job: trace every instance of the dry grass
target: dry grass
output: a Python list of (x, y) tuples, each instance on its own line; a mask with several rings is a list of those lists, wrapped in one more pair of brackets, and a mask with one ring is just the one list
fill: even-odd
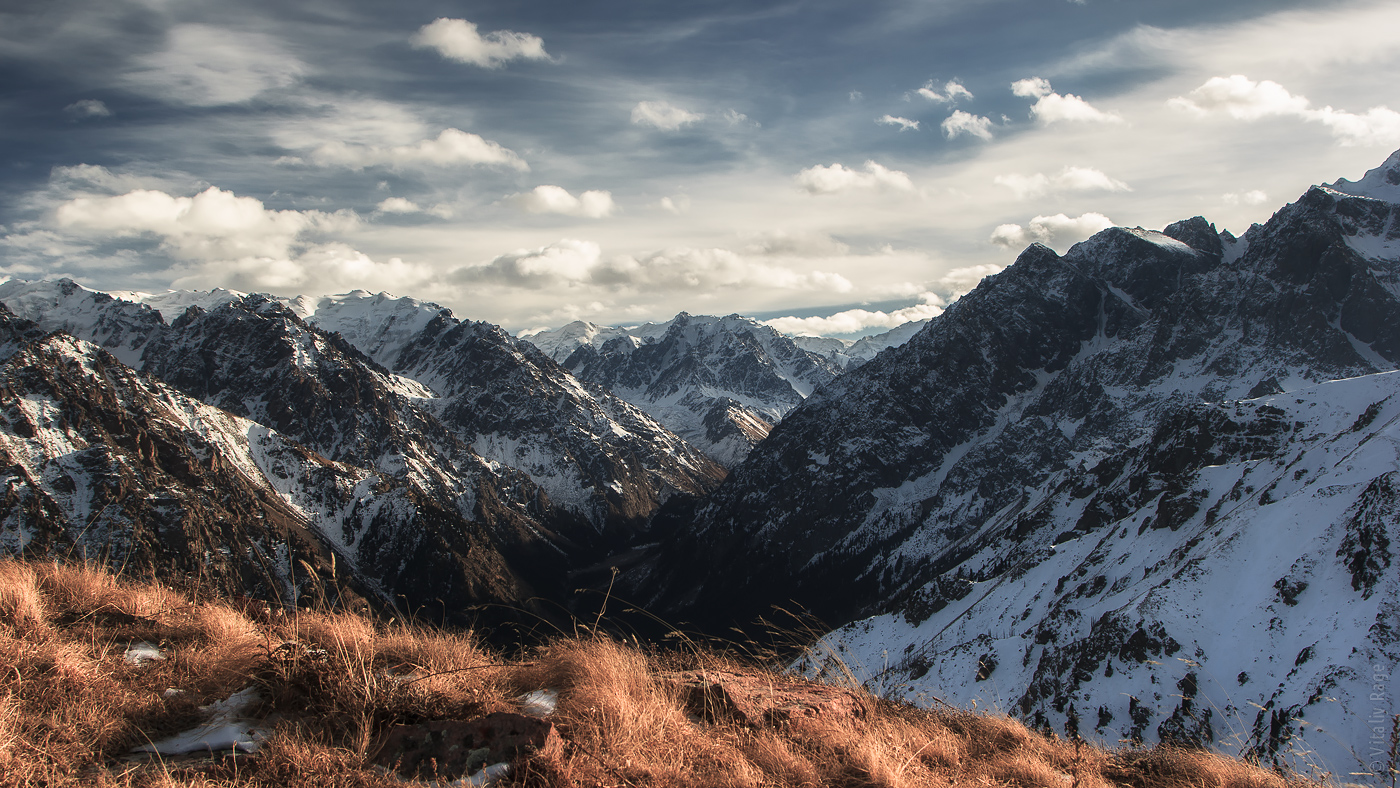
[[(1206, 753), (1167, 749), (1106, 751), (1035, 733), (1013, 719), (966, 712), (931, 711), (865, 698), (871, 712), (862, 718), (835, 718), (808, 725), (756, 724), (698, 712), (673, 676), (678, 670), (726, 670), (779, 686), (794, 683), (749, 664), (712, 654), (653, 651), (601, 637), (563, 638), (512, 660), (486, 650), (468, 633), (453, 633), (333, 612), (271, 614), (263, 606), (196, 599), (150, 582), (126, 582), (90, 568), (0, 560), (0, 786), (402, 786), (367, 762), (388, 726), (398, 723), (467, 718), (516, 709), (515, 696), (547, 687), (561, 693), (552, 721), (566, 742), (564, 748), (517, 761), (510, 784), (553, 786), (1015, 786), (1057, 788), (1156, 787), (1285, 788), (1284, 778), (1249, 764)], [(255, 756), (141, 761), (128, 758), (132, 747), (192, 727), (203, 719), (198, 707), (252, 685), (262, 690), (259, 710), (275, 731)], [(123, 659), (128, 643), (159, 643), (168, 658), (136, 667)]]

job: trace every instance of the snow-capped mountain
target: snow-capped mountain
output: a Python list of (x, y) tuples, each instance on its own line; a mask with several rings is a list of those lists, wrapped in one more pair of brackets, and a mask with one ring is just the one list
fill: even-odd
[(634, 570), (632, 589), (662, 615), (723, 627), (770, 613), (769, 606), (795, 599), (832, 624), (854, 621), (828, 640), (894, 692), (948, 699), (986, 698), (1060, 730), (1071, 710), (1104, 738), (1229, 743), (1272, 757), (1296, 746), (1314, 749), (1336, 774), (1354, 771), (1367, 742), (1368, 695), (1400, 692), (1400, 605), (1390, 551), (1399, 538), (1397, 432), (1400, 348), (1400, 208), (1389, 189), (1400, 181), (1399, 154), (1357, 183), (1315, 188), (1237, 240), (1198, 217), (1163, 230), (1109, 228), (1061, 256), (1039, 244), (931, 321), (916, 337), (836, 379), (791, 412), (712, 495), (664, 511), (657, 530), (676, 534), (656, 561)]
[(726, 317), (697, 316), (681, 313), (668, 322), (629, 328), (612, 328), (581, 322), (526, 337), (581, 379), (605, 388), (644, 411), (725, 466), (737, 465), (782, 417), (816, 389), (834, 379), (841, 369), (826, 358), (800, 349), (792, 339), (752, 319), (734, 315)]
[[(311, 301), (231, 293), (166, 293), (137, 303), (64, 282), (6, 282), (0, 286), (0, 299), (35, 321), (5, 343), (16, 352), (52, 331), (79, 339), (82, 354), (99, 354), (142, 385), (187, 398), (238, 422), (237, 430), (269, 433), (313, 459), (310, 471), (280, 464), (239, 466), (252, 481), (228, 493), (220, 505), (248, 509), (237, 499), (270, 486), (305, 515), (301, 524), (361, 587), (383, 589), (382, 602), (401, 594), (415, 604), (447, 604), (458, 614), (477, 602), (499, 602), (518, 607), (536, 594), (564, 600), (567, 570), (593, 563), (632, 538), (660, 503), (673, 493), (703, 494), (723, 476), (723, 469), (641, 412), (601, 390), (589, 389), (535, 349), (488, 324), (461, 322), (436, 305), (357, 294)], [(41, 481), (49, 467), (63, 467), (71, 450), (47, 440), (33, 454), (34, 496), (53, 498), (64, 492)], [(80, 509), (71, 507), (65, 527), (61, 513), (39, 523), (11, 508), (14, 529), (83, 534)], [(398, 367), (393, 373), (350, 344), (343, 333), (326, 333), (297, 313), (320, 316)], [(143, 422), (156, 418), (134, 404), (127, 407)], [(41, 363), (17, 352), (10, 366)], [(208, 495), (213, 487), (197, 486), (189, 495)], [(16, 536), (12, 548), (33, 542)]]
[(905, 323), (882, 333), (869, 335), (856, 340), (811, 336), (792, 336), (793, 342), (803, 349), (826, 358), (839, 369), (846, 370), (866, 362), (885, 349), (902, 345), (920, 331), (928, 323), (928, 319)]
[[(62, 332), (49, 333), (0, 309), (0, 331), (7, 349), (0, 370), (0, 464), (5, 475), (7, 505), (0, 526), (0, 544), (8, 553), (103, 560), (133, 572), (191, 577), (231, 594), (254, 594), (287, 604), (325, 594), (333, 601), (393, 608), (447, 605), (450, 617), (460, 619), (469, 604), (488, 600), (530, 607), (531, 575), (550, 585), (562, 562), (530, 522), (502, 503), (512, 484), (531, 494), (528, 478), (498, 474), (479, 464), (461, 475), (477, 474), (475, 519), (466, 517), (410, 478), (397, 478), (327, 459), (265, 426), (204, 403), (127, 366), (97, 346)], [(519, 561), (515, 568), (504, 558), (507, 552)], [(538, 564), (517, 559), (534, 555)]]

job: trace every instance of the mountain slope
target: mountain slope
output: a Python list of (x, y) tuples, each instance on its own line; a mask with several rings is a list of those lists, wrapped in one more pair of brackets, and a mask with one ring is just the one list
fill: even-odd
[[(1184, 681), (1174, 657), (1209, 661), (1221, 643), (1205, 641), (1149, 597), (1214, 602), (1194, 561), (1223, 547), (1234, 531), (1209, 528), (1227, 510), (1234, 483), (1189, 456), (1147, 462), (1161, 446), (1196, 435), (1246, 439), (1257, 426), (1264, 434), (1222, 454), (1217, 462), (1289, 464), (1300, 449), (1268, 418), (1236, 423), (1182, 416), (1205, 402), (1225, 402), (1314, 388), (1318, 383), (1393, 370), (1400, 359), (1400, 256), (1395, 254), (1400, 206), (1319, 186), (1237, 241), (1197, 217), (1155, 232), (1112, 228), (1060, 255), (1038, 245), (953, 305), (914, 338), (835, 380), (792, 412), (713, 495), (665, 513), (659, 528), (676, 534), (657, 562), (632, 574), (633, 589), (662, 613), (721, 628), (795, 599), (835, 625), (881, 611), (868, 640), (844, 630), (867, 660), (878, 641), (892, 663), (920, 654), (932, 665), (958, 644), (933, 637), (943, 631), (1019, 640), (1014, 660), (1041, 670), (1025, 696), (1007, 692), (1022, 714), (1062, 726), (1070, 703), (1102, 702), (1117, 731), (1158, 738), (1176, 700), (1152, 683)], [(1309, 542), (1288, 560), (1308, 556), (1319, 576), (1332, 577), (1339, 562), (1369, 561), (1381, 538), (1397, 538), (1380, 481), (1351, 479), (1322, 519), (1300, 524)], [(1298, 673), (1284, 675), (1263, 738), (1279, 746), (1292, 719), (1279, 704), (1303, 708), (1318, 688), (1349, 682), (1350, 698), (1365, 695), (1355, 667), (1323, 680), (1296, 653)], [(1115, 560), (1140, 548), (1167, 560), (1170, 583), (1131, 573), (1074, 574), (1090, 548), (1056, 549), (1055, 542), (1093, 545), (1111, 535), (1132, 545), (1109, 555)], [(1385, 602), (1371, 612), (1336, 595), (1326, 597), (1364, 637), (1352, 645), (1393, 667), (1397, 606)], [(1074, 660), (1080, 641), (1118, 645), (1132, 640), (1130, 679), (1132, 697), (1103, 695), (1087, 677), (1101, 662)], [(1372, 525), (1363, 558), (1335, 556), (1351, 505)], [(1231, 650), (1268, 654), (1271, 619), (1256, 605)], [(965, 697), (982, 671), (952, 668), (917, 688)], [(1317, 427), (1324, 439), (1359, 416), (1347, 411)], [(961, 619), (960, 600), (975, 599), (992, 587), (1004, 589)], [(1283, 574), (1258, 581), (1246, 599), (1269, 597)], [(906, 637), (880, 621), (901, 619), (925, 627)], [(1233, 526), (1252, 533), (1269, 521), (1241, 516)], [(1184, 601), (1188, 614), (1208, 620), (1212, 610)], [(1250, 480), (1237, 495), (1259, 495), (1266, 485)], [(902, 675), (922, 680), (920, 663), (911, 661)], [(1004, 642), (992, 659), (1006, 665), (1012, 654)], [(1038, 608), (1008, 593), (1041, 594)], [(1380, 376), (1373, 385), (1389, 388), (1395, 376)], [(1271, 496), (1300, 489), (1280, 483)]]
[(8, 552), (25, 555), (88, 558), (139, 573), (198, 577), (227, 593), (247, 593), (288, 604), (324, 592), (350, 600), (366, 599), (380, 607), (448, 605), (457, 619), (469, 604), (486, 601), (525, 605), (535, 591), (508, 567), (485, 522), (473, 523), (441, 508), (418, 486), (331, 461), (261, 425), (229, 414), (140, 375), (100, 348), (60, 332), (36, 337), (29, 323), (0, 313), (0, 333), (30, 338), (0, 366), (0, 465), (5, 469), (7, 498), (0, 538)]

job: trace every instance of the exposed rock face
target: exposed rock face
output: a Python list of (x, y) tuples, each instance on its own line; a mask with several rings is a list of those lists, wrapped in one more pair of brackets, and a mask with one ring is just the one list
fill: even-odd
[[(1068, 706), (1100, 709), (1102, 736), (1193, 741), (1224, 737), (1241, 722), (1259, 753), (1282, 753), (1290, 735), (1326, 750), (1326, 736), (1305, 734), (1295, 719), (1304, 714), (1361, 745), (1363, 725), (1326, 702), (1340, 693), (1361, 704), (1374, 660), (1393, 676), (1400, 605), (1363, 591), (1381, 572), (1400, 525), (1387, 515), (1385, 475), (1396, 471), (1390, 407), (1400, 360), (1400, 205), (1316, 187), (1237, 241), (1197, 217), (1161, 232), (1113, 228), (1061, 255), (1037, 245), (933, 320), (919, 335), (823, 387), (787, 417), (712, 496), (665, 513), (663, 526), (677, 534), (658, 562), (633, 571), (633, 587), (661, 613), (723, 628), (795, 599), (834, 625), (880, 612), (835, 634), (849, 658), (877, 672), (888, 657), (887, 681), (957, 701), (991, 692), (1029, 718), (1062, 727)], [(1207, 677), (1247, 676), (1229, 692), (1267, 707), (1262, 715)], [(1210, 712), (1211, 703), (1237, 716), (1227, 723)]]
[[(458, 616), (480, 601), (519, 606), (534, 595), (565, 599), (568, 568), (593, 562), (632, 536), (661, 501), (674, 492), (702, 494), (721, 478), (724, 471), (648, 417), (602, 391), (590, 391), (537, 351), (487, 324), (462, 323), (438, 308), (407, 332), (382, 330), (403, 312), (419, 315), (423, 309), (392, 302), (369, 309), (350, 310), (381, 328), (375, 350), (392, 350), (405, 374), (394, 374), (335, 334), (326, 334), (297, 314), (306, 304), (239, 294), (168, 294), (153, 300), (177, 316), (167, 324), (159, 310), (83, 289), (72, 282), (0, 284), (0, 301), (10, 299), (44, 325), (13, 321), (8, 348), (22, 348), (53, 327), (111, 342), (140, 373), (104, 353), (107, 363), (143, 386), (161, 388), (235, 420), (245, 435), (274, 436), (304, 461), (243, 465), (253, 490), (274, 490), (295, 512), (313, 553), (339, 556), (339, 569), (385, 605), (402, 596), (412, 606), (430, 605)], [(33, 540), (82, 531), (78, 509), (39, 522), (10, 508), (17, 536), (11, 548), (54, 552)], [(209, 546), (173, 543), (167, 568), (181, 568)], [(36, 467), (65, 462), (70, 450), (61, 446), (35, 460)], [(48, 358), (17, 353), (11, 366), (50, 364)], [(271, 580), (250, 576), (247, 589), (266, 594)], [(84, 396), (76, 383), (60, 395), (66, 401)], [(348, 323), (343, 296), (333, 317)], [(129, 549), (119, 532), (111, 532), (116, 550)], [(229, 527), (244, 528), (240, 518), (228, 516)], [(151, 543), (148, 560), (161, 561)], [(81, 443), (105, 443), (101, 435)], [(209, 494), (199, 485), (190, 496)]]
[(756, 321), (736, 315), (720, 318), (682, 313), (669, 322), (630, 329), (604, 328), (580, 322), (529, 337), (581, 379), (604, 387), (644, 411), (727, 467), (740, 462), (782, 417), (818, 387), (834, 379), (841, 369), (827, 358), (801, 349), (793, 340)]

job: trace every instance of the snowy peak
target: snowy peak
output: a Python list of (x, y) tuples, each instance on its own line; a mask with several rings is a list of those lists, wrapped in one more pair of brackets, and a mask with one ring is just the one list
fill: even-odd
[(296, 308), (307, 322), (329, 333), (339, 333), (352, 345), (383, 366), (392, 367), (403, 348), (434, 319), (440, 316), (451, 317), (451, 311), (437, 304), (406, 297), (396, 297), (387, 293), (370, 294), (362, 289), (345, 294), (326, 296), (315, 299), (302, 298)]
[(560, 363), (584, 381), (601, 386), (645, 412), (726, 467), (739, 462), (779, 419), (818, 387), (835, 378), (839, 371), (827, 358), (801, 349), (792, 339), (752, 319), (740, 316), (696, 316), (683, 312), (668, 322), (627, 329), (609, 329), (578, 322), (553, 332), (541, 332), (527, 338), (556, 356), (573, 347)]
[(1330, 188), (1350, 195), (1375, 199), (1393, 203), (1400, 203), (1400, 150), (1396, 150), (1382, 165), (1367, 172), (1359, 181), (1353, 182), (1343, 178), (1331, 184)]

